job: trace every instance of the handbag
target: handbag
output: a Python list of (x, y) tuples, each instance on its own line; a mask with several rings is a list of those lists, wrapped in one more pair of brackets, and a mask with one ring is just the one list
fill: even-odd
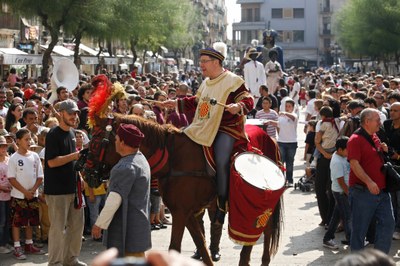
[[(400, 176), (399, 172), (400, 170), (399, 166), (393, 166), (388, 157), (380, 151), (378, 150), (379, 155), (383, 158), (384, 162), (384, 164), (382, 167), (381, 171), (385, 174), (386, 182), (386, 186), (385, 191), (388, 192), (395, 192), (400, 190)], [(375, 144), (372, 139), (365, 130), (361, 127), (354, 132), (354, 133), (362, 136), (367, 139), (367, 140), (372, 146), (376, 148)]]
[(397, 166), (393, 166), (391, 162), (390, 161), (386, 161), (383, 166), (383, 170), (385, 174), (386, 178), (386, 187), (385, 191), (390, 192), (395, 192), (399, 190), (400, 190), (400, 180), (399, 167)]

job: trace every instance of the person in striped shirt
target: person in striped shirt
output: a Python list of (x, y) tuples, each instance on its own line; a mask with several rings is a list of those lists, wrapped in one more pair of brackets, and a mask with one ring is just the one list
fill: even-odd
[[(262, 107), (263, 109), (258, 111), (255, 116), (256, 119), (262, 119), (264, 120), (265, 130), (268, 135), (273, 138), (276, 139), (276, 123), (278, 119), (278, 115), (276, 111), (272, 110), (271, 107), (272, 102), (270, 98), (267, 96), (262, 98)], [(270, 121), (275, 121), (273, 122)]]

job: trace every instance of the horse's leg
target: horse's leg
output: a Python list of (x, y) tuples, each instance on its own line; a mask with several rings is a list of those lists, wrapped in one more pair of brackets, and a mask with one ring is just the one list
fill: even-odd
[(251, 245), (249, 246), (243, 246), (241, 251), (240, 256), (239, 266), (249, 266), (250, 264), (250, 257), (253, 246)]
[(181, 244), (187, 218), (184, 212), (173, 212), (171, 209), (171, 213), (173, 220), (171, 234), (171, 238), (170, 243), (169, 250), (173, 249), (179, 252), (181, 251)]
[(262, 266), (266, 266), (269, 265), (270, 261), (271, 261), (270, 248), (272, 232), (273, 231), (272, 226), (272, 220), (271, 218), (268, 222), (268, 223), (264, 230), (264, 239), (262, 261)]
[(204, 264), (211, 266), (213, 265), (210, 255), (206, 247), (204, 234), (202, 232), (199, 224), (197, 220), (194, 215), (191, 215), (188, 220), (186, 226), (188, 229), (190, 233), (198, 251), (202, 258)]

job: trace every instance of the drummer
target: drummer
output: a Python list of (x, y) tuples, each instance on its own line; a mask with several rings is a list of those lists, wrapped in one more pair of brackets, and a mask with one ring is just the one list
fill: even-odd
[[(247, 137), (244, 130), (244, 125), (245, 117), (249, 111), (253, 109), (254, 101), (248, 90), (245, 86), (243, 79), (227, 70), (223, 68), (223, 61), (226, 55), (226, 44), (222, 43), (216, 43), (211, 47), (200, 50), (200, 66), (205, 79), (200, 86), (195, 96), (182, 98), (175, 100), (169, 100), (163, 103), (165, 107), (178, 107), (179, 112), (184, 113), (188, 111), (195, 110), (195, 116), (192, 123), (183, 132), (191, 139), (195, 142), (201, 145), (214, 148), (216, 167), (218, 207), (214, 220), (215, 223), (223, 224), (225, 216), (227, 210), (226, 206), (228, 198), (228, 184), (230, 172), (230, 159), (235, 141), (242, 140), (247, 141)], [(209, 101), (213, 98), (227, 106), (216, 105), (212, 106)]]

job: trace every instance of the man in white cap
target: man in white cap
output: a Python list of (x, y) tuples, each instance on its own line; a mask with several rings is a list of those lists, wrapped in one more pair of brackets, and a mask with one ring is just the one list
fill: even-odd
[(252, 60), (248, 62), (244, 65), (244, 79), (247, 87), (255, 98), (259, 98), (260, 94), (259, 89), (261, 85), (266, 85), (266, 75), (264, 69), (264, 65), (256, 59), (260, 56), (261, 52), (256, 52), (258, 51), (254, 48), (250, 48), (248, 52), (248, 58)]

